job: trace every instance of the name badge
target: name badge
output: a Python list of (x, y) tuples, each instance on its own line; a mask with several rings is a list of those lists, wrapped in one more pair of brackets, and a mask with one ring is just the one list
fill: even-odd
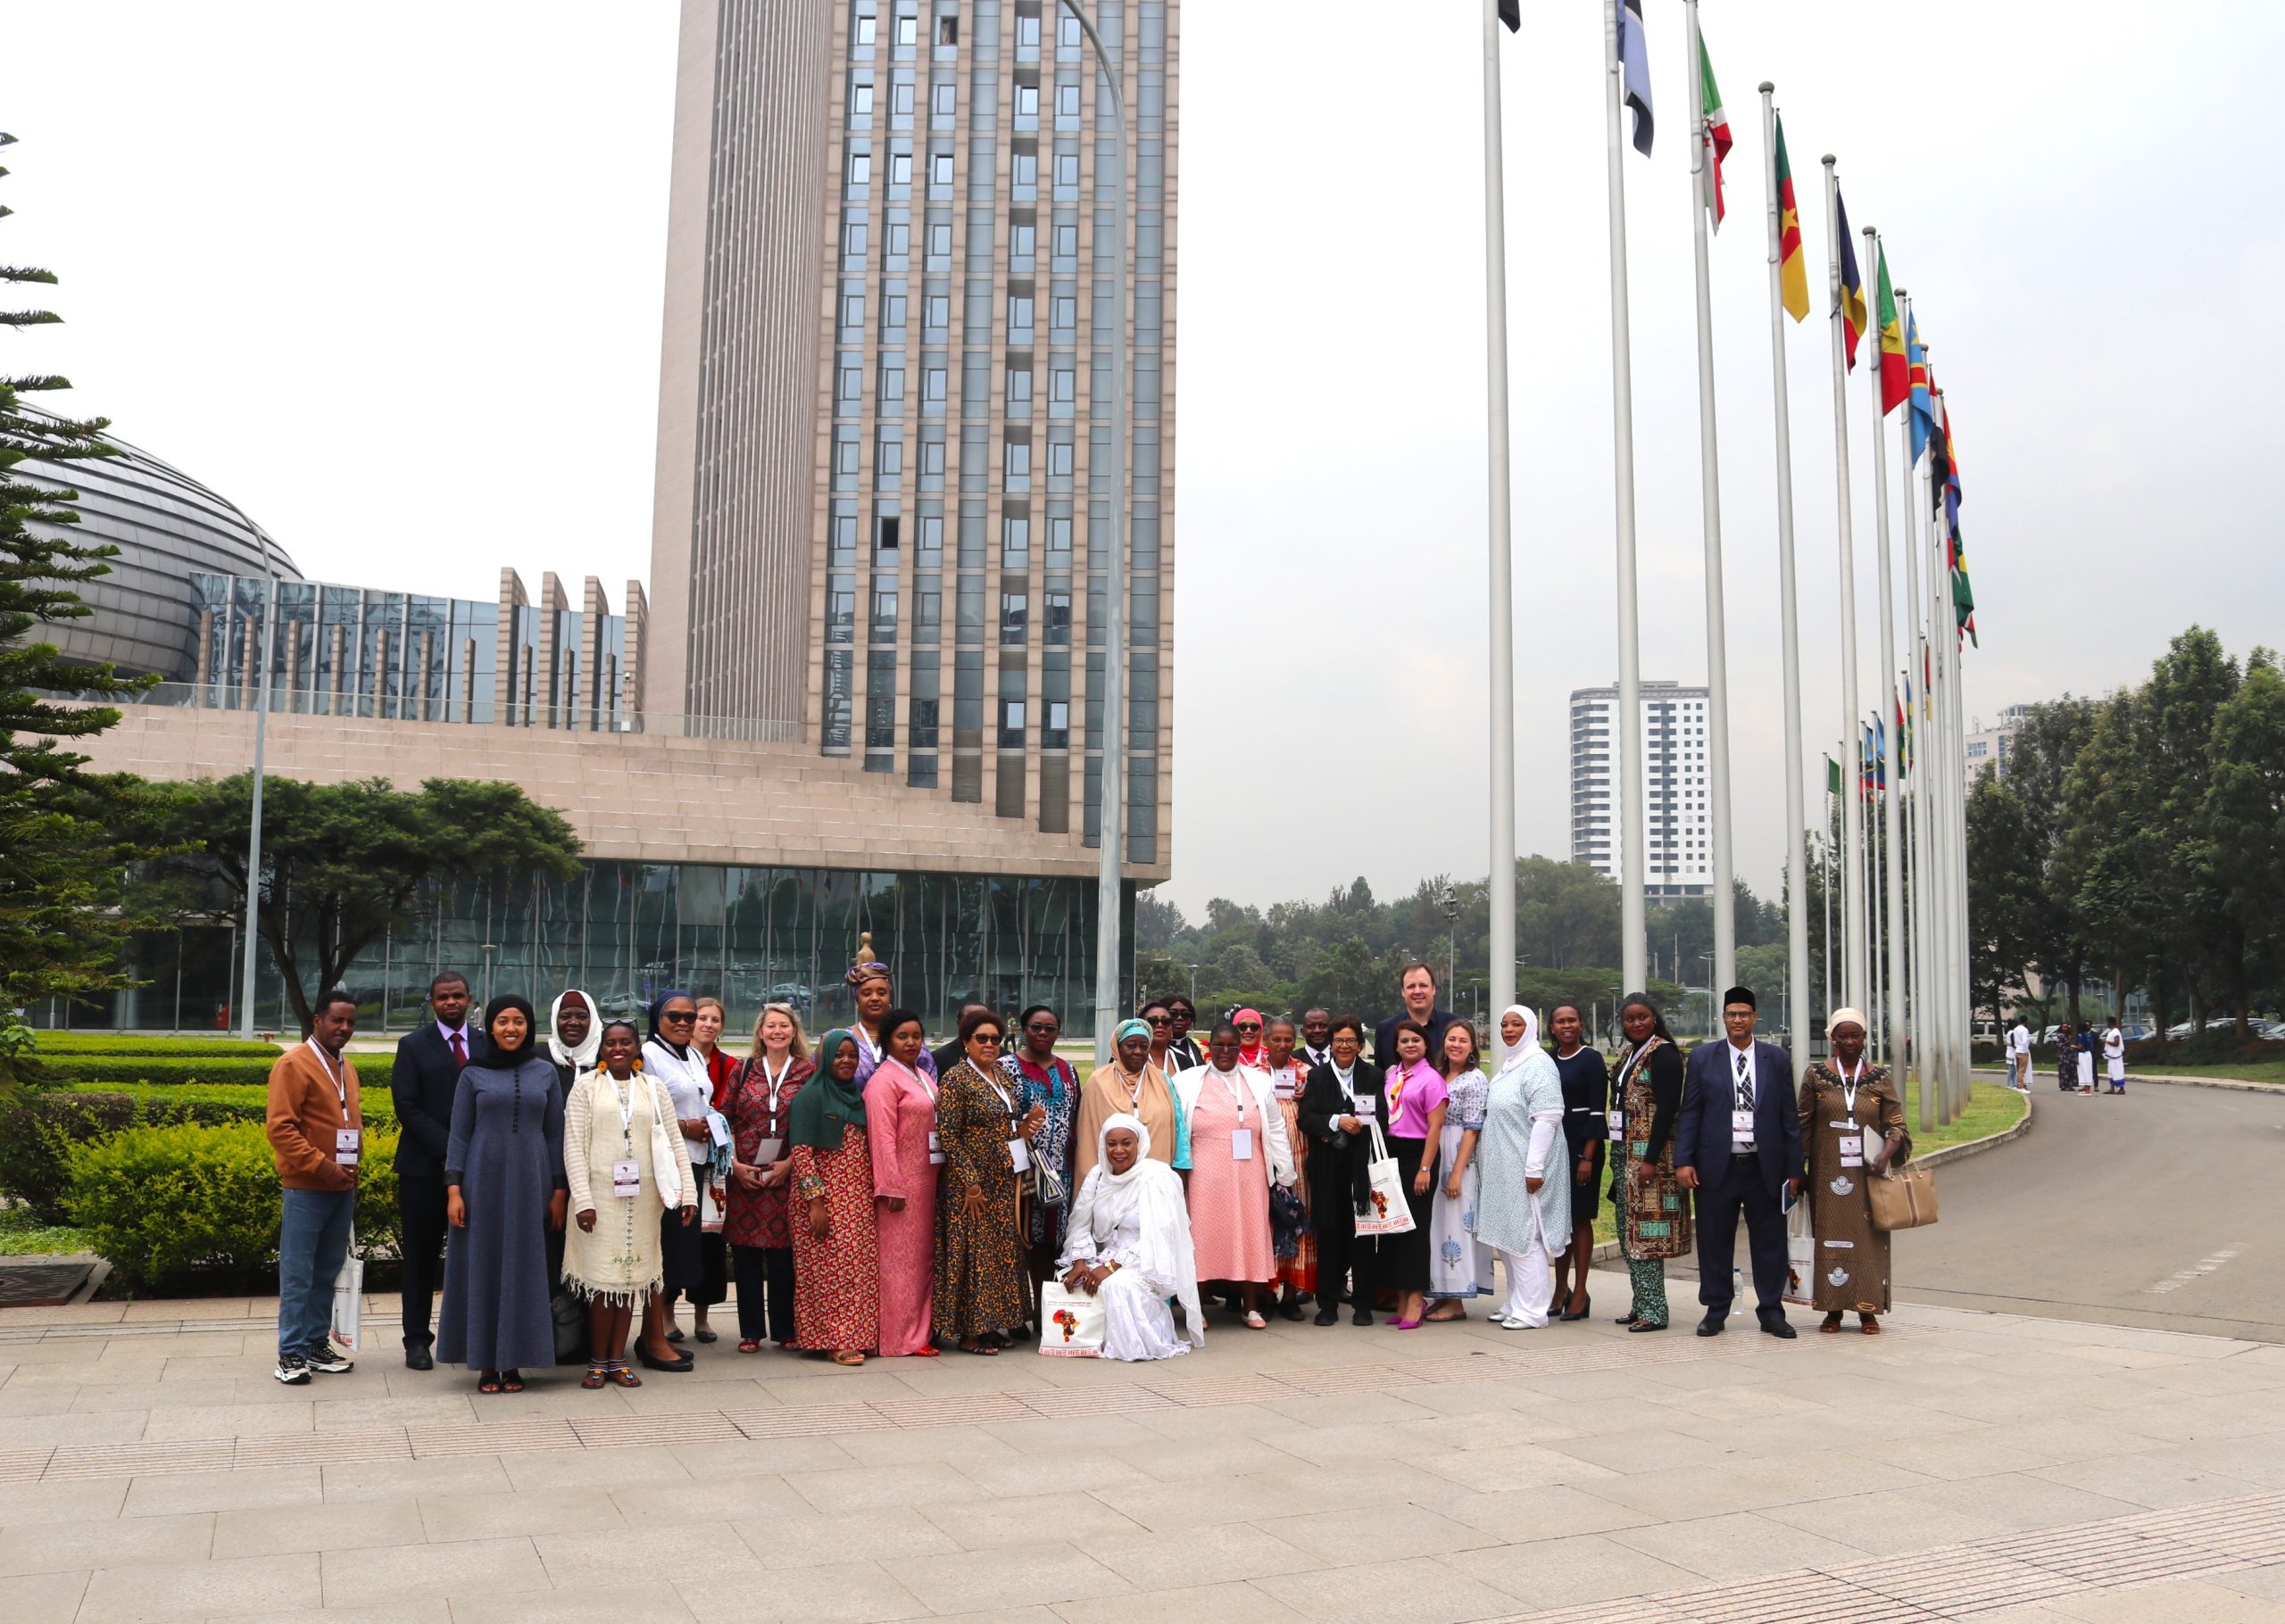
[(1756, 1132), (1755, 1114), (1752, 1111), (1733, 1109), (1732, 1113), (1733, 1143), (1741, 1144), (1752, 1142)]
[(945, 1157), (942, 1148), (939, 1132), (931, 1130), (927, 1136), (929, 1162), (933, 1165), (944, 1164)]
[(1231, 1141), (1232, 1160), (1238, 1162), (1248, 1161), (1253, 1159), (1253, 1131), (1248, 1128), (1241, 1127), (1233, 1129)]
[(1027, 1143), (1020, 1138), (1012, 1138), (1007, 1141), (1013, 1170), (1016, 1173), (1020, 1174), (1027, 1171), (1030, 1164)]
[(1375, 1114), (1376, 1100), (1375, 1097), (1366, 1096), (1359, 1098), (1353, 1102), (1351, 1114), (1360, 1118), (1371, 1118)]
[(354, 1127), (337, 1129), (335, 1161), (338, 1164), (353, 1167), (359, 1164), (361, 1130)]
[(784, 1140), (779, 1138), (765, 1138), (759, 1141), (756, 1160), (758, 1164), (767, 1165), (778, 1160), (783, 1151)]
[(708, 1117), (709, 1134), (716, 1145), (727, 1145), (730, 1142), (727, 1126), (719, 1115), (711, 1114)]
[(631, 1199), (640, 1193), (640, 1174), (639, 1164), (636, 1160), (615, 1160), (612, 1164), (612, 1192), (615, 1197)]
[(1862, 1136), (1858, 1134), (1846, 1134), (1837, 1140), (1840, 1165), (1845, 1168), (1860, 1167), (1864, 1164)]
[(1608, 1132), (1610, 1138), (1616, 1139), (1624, 1138), (1624, 1113), (1621, 1110), (1612, 1110), (1607, 1114)]

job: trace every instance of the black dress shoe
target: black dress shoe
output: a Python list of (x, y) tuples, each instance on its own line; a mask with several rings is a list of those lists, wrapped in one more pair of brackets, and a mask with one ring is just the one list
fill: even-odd
[(656, 1371), (673, 1373), (687, 1372), (693, 1368), (694, 1362), (691, 1355), (686, 1353), (672, 1360), (661, 1360), (652, 1355), (638, 1341), (635, 1350), (638, 1361), (644, 1368)]
[(1352, 1323), (1359, 1326), (1371, 1326), (1375, 1322), (1373, 1312), (1368, 1308), (1358, 1308), (1352, 1316)]
[(417, 1371), (431, 1371), (435, 1366), (429, 1345), (423, 1343), (408, 1344), (404, 1349), (404, 1363), (407, 1368)]
[(1337, 1323), (1338, 1314), (1334, 1307), (1328, 1306), (1321, 1309), (1313, 1318), (1313, 1323), (1318, 1326), (1329, 1326)]
[(1763, 1332), (1781, 1339), (1796, 1339), (1798, 1333), (1781, 1313), (1761, 1320), (1760, 1328)]
[[(1627, 1327), (1629, 1333), (1639, 1333), (1661, 1331), (1668, 1328), (1666, 1323), (1638, 1319), (1631, 1322)], [(1701, 1329), (1700, 1334), (1707, 1334)]]
[(1628, 1311), (1614, 1318), (1614, 1322), (1622, 1325), (1633, 1324), (1639, 1317), (1638, 1313), (1631, 1307)]
[(1284, 1300), (1276, 1305), (1275, 1311), (1279, 1317), (1287, 1321), (1296, 1322), (1301, 1322), (1305, 1317), (1303, 1309), (1299, 1300)]
[(1698, 1336), (1709, 1338), (1721, 1334), (1724, 1329), (1724, 1316), (1709, 1314), (1701, 1321), (1695, 1332)]

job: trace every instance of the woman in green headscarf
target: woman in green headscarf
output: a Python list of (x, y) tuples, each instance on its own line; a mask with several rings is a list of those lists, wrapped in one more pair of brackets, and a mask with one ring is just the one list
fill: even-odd
[(827, 1032), (816, 1050), (817, 1073), (793, 1099), (789, 1111), (788, 1139), (794, 1197), (791, 1224), (795, 1272), (794, 1315), (797, 1346), (805, 1350), (829, 1353), (836, 1365), (859, 1366), (879, 1343), (875, 1197), (863, 1089), (857, 1080), (860, 1052), (856, 1038), (847, 1029)]
[(1174, 1098), (1167, 1076), (1151, 1056), (1152, 1028), (1141, 1019), (1129, 1019), (1115, 1030), (1113, 1059), (1093, 1073), (1082, 1091), (1078, 1119), (1072, 1136), (1074, 1163), (1072, 1188), (1076, 1190), (1096, 1164), (1103, 1126), (1114, 1114), (1127, 1114), (1138, 1118), (1149, 1131), (1151, 1157), (1174, 1164), (1177, 1150), (1177, 1120)]

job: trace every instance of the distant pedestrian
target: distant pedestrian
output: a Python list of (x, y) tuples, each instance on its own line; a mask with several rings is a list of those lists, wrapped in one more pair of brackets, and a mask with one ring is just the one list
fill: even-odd
[(2032, 1035), (2028, 1026), (2020, 1017), (2008, 1034), (2008, 1049), (2012, 1085), (2023, 1091), (2030, 1092), (2032, 1065)]
[(357, 1073), (343, 1051), (355, 1030), (357, 1006), (349, 994), (337, 990), (321, 996), (314, 1008), (311, 1037), (281, 1056), (269, 1073), (266, 1128), (282, 1187), (277, 1380), (287, 1385), (307, 1385), (312, 1371), (342, 1374), (353, 1367), (330, 1341), (330, 1313), (335, 1282), (345, 1257), (351, 1237), (361, 1150), (361, 1116)]
[(400, 1228), (402, 1337), (405, 1365), (419, 1371), (433, 1369), (431, 1313), (447, 1231), (445, 1159), (454, 1099), (463, 1067), (479, 1056), (483, 1040), (468, 1029), (470, 988), (463, 974), (447, 969), (433, 976), (428, 1000), (431, 1017), (398, 1041), (390, 1078), (391, 1102), (401, 1131), (395, 1157)]
[(2117, 1017), (2114, 1015), (2109, 1021), (2102, 1039), (2102, 1051), (2105, 1058), (2109, 1093), (2123, 1095), (2125, 1091), (2125, 1042)]
[(2056, 1045), (2058, 1087), (2061, 1091), (2076, 1093), (2078, 1087), (2077, 1046), (2071, 1023), (2065, 1019), (2056, 1028)]
[(2097, 1042), (2092, 1023), (2089, 1022), (2081, 1026), (2076, 1040), (2078, 1088), (2081, 1094), (2091, 1096), (2095, 1091), (2094, 1055)]

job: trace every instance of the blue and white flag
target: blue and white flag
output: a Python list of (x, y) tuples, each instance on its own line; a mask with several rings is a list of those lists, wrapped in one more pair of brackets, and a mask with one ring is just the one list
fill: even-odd
[(1617, 9), (1617, 60), (1621, 69), (1624, 103), (1634, 113), (1633, 142), (1637, 150), (1647, 157), (1652, 151), (1654, 119), (1641, 0), (1621, 0)]

